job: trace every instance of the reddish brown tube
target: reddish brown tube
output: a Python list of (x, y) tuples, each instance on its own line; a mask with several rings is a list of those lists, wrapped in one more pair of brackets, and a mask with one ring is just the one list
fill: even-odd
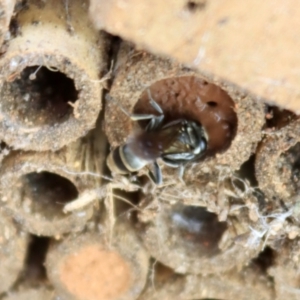
[[(136, 51), (127, 44), (122, 44), (120, 52), (115, 65), (115, 75), (110, 94), (116, 101), (107, 101), (107, 107), (105, 117), (106, 124), (105, 128), (110, 142), (113, 148), (123, 144), (134, 131), (136, 126), (120, 108), (120, 104), (130, 113), (155, 113), (149, 102), (148, 95), (148, 89), (153, 99), (160, 105), (165, 114), (167, 121), (182, 118), (199, 121), (208, 133), (208, 149), (205, 154), (206, 161), (200, 163), (192, 169), (191, 180), (195, 179), (196, 174), (212, 173), (221, 169), (226, 169), (230, 171), (238, 169), (243, 162), (247, 160), (254, 151), (258, 142), (261, 138), (261, 129), (264, 123), (264, 116), (263, 103), (257, 101), (250, 95), (238, 91), (233, 87), (224, 83), (215, 81), (211, 78), (195, 72), (169, 60), (149, 54), (144, 51)], [(185, 168), (187, 173), (189, 168)]]

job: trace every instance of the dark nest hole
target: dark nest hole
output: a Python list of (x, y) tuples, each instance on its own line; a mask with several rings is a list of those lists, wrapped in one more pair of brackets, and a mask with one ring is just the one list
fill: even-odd
[(298, 118), (296, 114), (291, 111), (279, 108), (280, 107), (272, 106), (267, 106), (265, 115), (266, 117), (266, 127), (268, 128), (277, 129), (277, 130), (287, 125)]
[(263, 251), (259, 253), (259, 254), (256, 258), (252, 259), (251, 264), (253, 267), (258, 269), (258, 271), (263, 272), (261, 273), (267, 274), (267, 270), (272, 266), (274, 265), (276, 257), (276, 253), (275, 252), (272, 248), (268, 247), (265, 247)]
[(32, 284), (47, 280), (47, 277), (45, 265), (44, 265), (50, 241), (50, 239), (45, 237), (40, 237), (32, 235), (27, 251), (27, 257), (26, 257), (24, 270), (21, 277), (25, 281)]
[(44, 217), (49, 220), (54, 220), (66, 217), (62, 210), (65, 204), (77, 198), (79, 194), (74, 184), (69, 180), (57, 174), (46, 172), (32, 172), (21, 177), (22, 191), (21, 189), (22, 197), (22, 205), (23, 209), (26, 213), (42, 215)]
[(20, 126), (29, 127), (34, 127), (38, 126), (59, 124), (64, 122), (72, 115), (73, 109), (72, 105), (78, 98), (78, 92), (75, 87), (74, 81), (61, 72), (55, 70), (51, 70), (43, 66), (33, 66), (31, 67), (26, 67), (17, 77), (7, 81), (3, 85), (1, 93), (2, 105), (2, 112), (14, 123), (19, 123)]
[[(149, 91), (151, 97), (160, 106), (164, 113), (164, 120), (163, 125), (173, 120), (183, 119), (195, 121), (202, 125), (208, 136), (208, 145), (205, 157), (211, 156), (226, 151), (230, 146), (232, 141), (236, 135), (238, 122), (237, 115), (235, 111), (235, 104), (228, 94), (218, 86), (200, 78), (195, 76), (183, 76), (160, 80), (156, 82), (143, 92), (135, 106), (133, 112), (139, 114), (159, 114), (151, 105), (149, 101)], [(139, 125), (144, 128), (149, 122), (142, 122)]]
[(171, 232), (176, 232), (180, 234), (185, 245), (185, 247), (190, 247), (192, 251), (196, 248), (202, 254), (206, 256), (212, 256), (218, 254), (219, 252), (218, 244), (223, 234), (227, 228), (227, 222), (219, 222), (216, 214), (209, 212), (203, 207), (191, 206), (187, 206), (177, 205), (170, 215), (170, 228)]
[(281, 154), (278, 161), (279, 172), (281, 175), (282, 181), (287, 184), (294, 193), (299, 193), (300, 189), (300, 142), (297, 143), (297, 144), (292, 147), (287, 151)]

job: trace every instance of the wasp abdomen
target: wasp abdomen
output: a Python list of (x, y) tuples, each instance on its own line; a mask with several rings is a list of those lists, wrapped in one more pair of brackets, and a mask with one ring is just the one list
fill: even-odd
[(127, 144), (120, 146), (115, 149), (111, 152), (110, 153), (107, 159), (107, 164), (110, 170), (113, 172), (120, 174), (126, 174), (137, 171), (141, 169), (146, 165), (149, 163), (149, 162), (138, 157), (134, 154), (128, 146)]

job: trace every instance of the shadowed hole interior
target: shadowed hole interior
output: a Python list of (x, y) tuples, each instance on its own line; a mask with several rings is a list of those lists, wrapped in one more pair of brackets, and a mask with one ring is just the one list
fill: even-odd
[(267, 273), (268, 268), (270, 268), (273, 264), (274, 266), (276, 256), (275, 253), (275, 252), (272, 248), (268, 247), (264, 247), (266, 248), (261, 252), (259, 254), (256, 258), (252, 259), (251, 264), (253, 266), (257, 268), (263, 273)]
[[(141, 114), (152, 114), (159, 115), (158, 111), (151, 106), (148, 92), (150, 92), (151, 97), (161, 108), (164, 113), (164, 124), (174, 120), (183, 119), (195, 121), (202, 125), (206, 131), (209, 138), (208, 145), (206, 153), (206, 157), (216, 155), (214, 154), (226, 151), (229, 147), (236, 134), (238, 121), (235, 109), (235, 104), (227, 92), (222, 89), (218, 86), (203, 79), (195, 76), (183, 76), (181, 77), (173, 77), (161, 80), (154, 83), (147, 89), (143, 91), (133, 110), (134, 113)], [(146, 127), (149, 121), (139, 122), (139, 126)]]
[(196, 1), (189, 1), (186, 3), (186, 7), (185, 8), (189, 11), (193, 13), (199, 10), (200, 10), (204, 9), (206, 4), (206, 0), (199, 1), (195, 0)]
[(205, 208), (201, 207), (193, 206), (187, 206), (177, 205), (170, 216), (171, 220), (171, 231), (179, 231), (186, 245), (186, 246), (197, 247), (198, 251), (204, 255), (210, 256), (215, 255), (219, 253), (218, 244), (223, 234), (227, 228), (227, 222), (219, 222), (216, 214), (208, 212)]
[(286, 184), (289, 188), (289, 189), (295, 193), (299, 193), (300, 189), (300, 144), (299, 142), (294, 146), (292, 147), (287, 151), (281, 154), (278, 160), (278, 167), (280, 176), (282, 180), (282, 183)]
[(45, 280), (47, 277), (46, 273), (46, 269), (44, 265), (47, 252), (50, 240), (49, 238), (36, 236), (32, 235), (31, 240), (28, 247), (27, 254), (24, 271), (22, 275), (27, 282), (37, 283), (41, 280)]
[(62, 211), (64, 205), (78, 197), (78, 192), (74, 184), (66, 178), (56, 174), (48, 172), (32, 172), (21, 177), (22, 187), (22, 205), (23, 209), (26, 213), (43, 215), (46, 219), (51, 220), (62, 218), (66, 216)]
[(29, 127), (58, 124), (62, 123), (68, 119), (73, 112), (73, 108), (70, 104), (75, 103), (78, 97), (78, 92), (75, 87), (73, 80), (69, 78), (64, 74), (58, 71), (52, 71), (45, 67), (34, 66), (26, 68), (14, 78), (5, 82), (1, 91), (2, 107), (2, 112), (9, 117), (11, 121), (20, 126)]
[(279, 129), (285, 126), (289, 123), (297, 119), (297, 115), (291, 111), (279, 108), (280, 107), (272, 106), (268, 106), (267, 105), (265, 117), (266, 115), (266, 127), (268, 128)]

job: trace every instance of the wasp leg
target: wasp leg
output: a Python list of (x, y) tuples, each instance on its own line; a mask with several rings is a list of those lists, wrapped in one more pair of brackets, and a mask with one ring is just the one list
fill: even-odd
[(182, 163), (180, 166), (179, 164), (178, 176), (179, 180), (185, 185), (185, 183), (183, 177), (185, 169), (185, 167)]
[(162, 157), (163, 160), (171, 161), (172, 162), (177, 163), (177, 167), (181, 162), (182, 161), (188, 161), (192, 160), (195, 156), (196, 155), (192, 152), (183, 152), (179, 153), (174, 153), (164, 154)]
[(150, 103), (154, 109), (162, 115), (163, 115), (163, 111), (161, 107), (159, 105), (152, 97), (150, 89), (147, 90), (148, 96), (149, 100), (150, 98)]
[(153, 100), (153, 104), (151, 100), (150, 103), (160, 114), (159, 116), (152, 114), (131, 114), (119, 103), (112, 97), (108, 94), (106, 94), (105, 99), (113, 102), (121, 109), (123, 113), (129, 117), (132, 121), (149, 120), (150, 120), (146, 128), (147, 131), (152, 130), (159, 127), (161, 124), (164, 118), (164, 116), (163, 112), (158, 104)]
[(147, 131), (151, 131), (157, 129), (155, 128), (159, 128), (164, 118), (164, 115), (160, 115), (158, 116), (150, 114), (133, 114), (131, 115), (130, 116), (131, 120), (135, 121), (146, 120), (150, 120), (145, 129)]
[(149, 169), (148, 175), (149, 177), (152, 181), (154, 183), (157, 185), (161, 185), (163, 180), (162, 177), (162, 175), (161, 170), (157, 162), (154, 162), (153, 165), (153, 172), (150, 170)]

